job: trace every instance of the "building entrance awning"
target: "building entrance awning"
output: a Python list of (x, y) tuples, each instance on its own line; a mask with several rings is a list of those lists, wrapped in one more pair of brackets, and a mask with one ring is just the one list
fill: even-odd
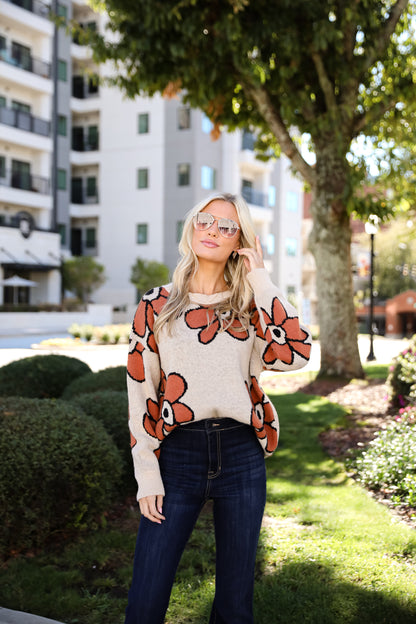
[(61, 269), (59, 265), (30, 263), (8, 262), (1, 262), (0, 264), (4, 269), (8, 269), (14, 272), (24, 271), (47, 272), (53, 270)]

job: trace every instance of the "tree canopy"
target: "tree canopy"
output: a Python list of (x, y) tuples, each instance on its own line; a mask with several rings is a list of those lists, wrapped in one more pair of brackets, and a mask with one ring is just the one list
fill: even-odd
[(135, 263), (132, 267), (130, 281), (136, 286), (139, 297), (152, 288), (166, 284), (169, 279), (169, 269), (165, 264), (155, 261), (150, 261), (139, 258), (137, 258)]
[(106, 279), (104, 272), (105, 268), (93, 258), (89, 256), (79, 256), (67, 260), (63, 263), (62, 268), (63, 281), (64, 289), (74, 292), (79, 299), (86, 305), (92, 293), (102, 285)]
[[(415, 0), (325, 0), (318, 2), (306, 0), (145, 0), (105, 0), (98, 5), (108, 12), (108, 29), (114, 33), (104, 38), (95, 33), (91, 39), (96, 61), (114, 61), (116, 68), (111, 80), (129, 96), (162, 94), (169, 97), (179, 94), (191, 106), (203, 110), (214, 123), (213, 135), (218, 136), (222, 129), (253, 128), (258, 134), (258, 151), (268, 156), (283, 153), (290, 159), (293, 168), (311, 188), (313, 227), (310, 244), (317, 266), (318, 305), (321, 329), (321, 372), (346, 376), (362, 376), (362, 370), (357, 347), (351, 276), (349, 215), (354, 212), (364, 218), (373, 212), (384, 217), (400, 207), (407, 209), (415, 202), (416, 150), (415, 146), (416, 102), (414, 95), (416, 76), (416, 44), (412, 29)], [(308, 135), (317, 160), (313, 166), (303, 157), (299, 142), (301, 135)], [(371, 144), (376, 164), (372, 170), (356, 148), (366, 141)]]

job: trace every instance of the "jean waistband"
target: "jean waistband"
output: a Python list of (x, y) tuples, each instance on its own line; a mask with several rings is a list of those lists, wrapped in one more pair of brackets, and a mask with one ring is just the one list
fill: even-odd
[(205, 419), (181, 425), (178, 429), (181, 431), (207, 431), (205, 432), (213, 431), (226, 430), (238, 428), (243, 427), (247, 427), (248, 425), (228, 417), (220, 418)]

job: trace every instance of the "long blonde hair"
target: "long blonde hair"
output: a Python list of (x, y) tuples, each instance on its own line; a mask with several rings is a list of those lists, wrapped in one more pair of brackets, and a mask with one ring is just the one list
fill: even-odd
[[(192, 248), (193, 228), (193, 217), (204, 209), (214, 200), (222, 200), (232, 204), (236, 209), (240, 224), (240, 247), (255, 247), (255, 234), (253, 222), (247, 205), (243, 198), (235, 195), (218, 193), (203, 200), (194, 206), (186, 215), (179, 247), (181, 257), (173, 274), (171, 291), (168, 299), (160, 314), (155, 321), (154, 330), (156, 341), (160, 333), (161, 328), (166, 325), (169, 334), (175, 320), (180, 317), (190, 302), (189, 295), (189, 289), (191, 280), (198, 270), (198, 259)], [(227, 261), (224, 271), (224, 278), (230, 291), (230, 297), (214, 305), (217, 318), (222, 319), (225, 313), (226, 321), (220, 321), (222, 330), (227, 328), (237, 317), (246, 329), (250, 320), (250, 308), (253, 292), (246, 278), (247, 270), (242, 256), (231, 254)]]

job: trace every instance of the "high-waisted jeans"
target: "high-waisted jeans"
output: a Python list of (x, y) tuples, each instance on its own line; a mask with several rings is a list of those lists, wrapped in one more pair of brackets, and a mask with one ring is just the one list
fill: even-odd
[(160, 525), (143, 517), (140, 522), (135, 553), (133, 575), (126, 612), (125, 624), (163, 624), (177, 567), (186, 544), (204, 503), (209, 499), (213, 500), (216, 549), (216, 577), (215, 594), (209, 624), (253, 624), (253, 594), (255, 559), (266, 496), (265, 466), (263, 452), (252, 427), (228, 418), (201, 421), (178, 427), (161, 443), (160, 466), (165, 489), (163, 513), (166, 518)]

